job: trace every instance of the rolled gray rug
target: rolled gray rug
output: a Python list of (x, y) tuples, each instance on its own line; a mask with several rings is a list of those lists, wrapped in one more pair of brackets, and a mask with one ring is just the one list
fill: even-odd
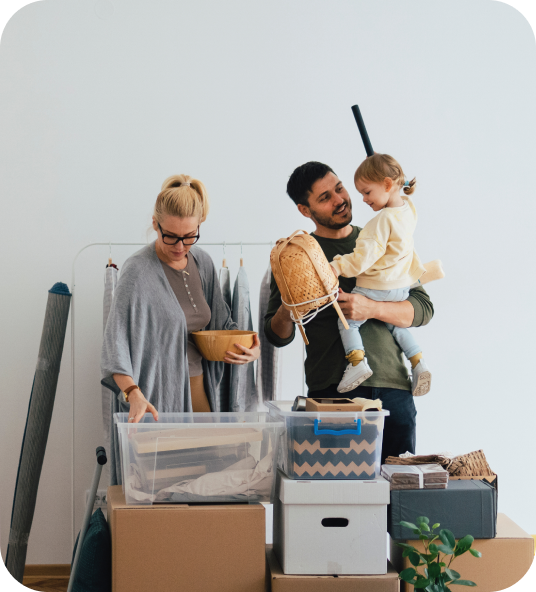
[(44, 323), (23, 440), (15, 489), (6, 561), (6, 566), (11, 575), (22, 584), (29, 536), (33, 519), (40, 476), (44, 458), (56, 392), (71, 298), (71, 293), (64, 283), (56, 283), (49, 292)]

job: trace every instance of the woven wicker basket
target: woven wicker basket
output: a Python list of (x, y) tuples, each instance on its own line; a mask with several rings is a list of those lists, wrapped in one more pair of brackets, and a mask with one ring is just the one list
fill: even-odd
[(432, 463), (437, 463), (447, 470), (451, 476), (491, 476), (495, 475), (488, 464), (483, 450), (479, 450), (452, 458), (441, 455), (423, 455), (404, 458), (390, 456), (386, 458), (385, 464), (404, 465), (414, 465)]
[(338, 287), (339, 283), (333, 272), (331, 267), (317, 241), (305, 231), (297, 230), (290, 237), (278, 240), (270, 255), (271, 268), (282, 297), (283, 306), (292, 312), (293, 319), (298, 325), (306, 344), (309, 344), (303, 329), (303, 318), (313, 311), (327, 304), (332, 303), (346, 328), (348, 326), (337, 302)]

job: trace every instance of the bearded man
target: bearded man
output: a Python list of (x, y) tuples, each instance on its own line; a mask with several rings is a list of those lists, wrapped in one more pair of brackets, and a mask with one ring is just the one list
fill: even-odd
[[(359, 386), (344, 395), (349, 398), (358, 397), (382, 400), (383, 408), (391, 412), (385, 421), (382, 454), (382, 463), (387, 456), (397, 456), (406, 452), (416, 453), (416, 410), (411, 390), (411, 382), (403, 353), (385, 323), (407, 328), (426, 325), (432, 318), (434, 310), (428, 295), (422, 286), (412, 288), (407, 300), (400, 302), (377, 302), (358, 294), (349, 294), (355, 286), (355, 278), (342, 277), (338, 278), (341, 290), (338, 301), (346, 319), (367, 320), (360, 328), (368, 363), (374, 374)], [(287, 192), (303, 216), (312, 220), (316, 227), (311, 236), (315, 238), (330, 262), (338, 254), (352, 253), (361, 228), (352, 225), (352, 205), (350, 197), (340, 180), (330, 167), (318, 162), (308, 162), (295, 169), (288, 181)], [(317, 314), (306, 326), (309, 344), (306, 348), (305, 373), (309, 397), (340, 397), (337, 388), (347, 364), (338, 328), (336, 311), (330, 306)], [(272, 274), (270, 300), (264, 320), (264, 330), (268, 341), (278, 348), (292, 343), (295, 336), (295, 325), (291, 319), (289, 311), (282, 306), (281, 295)]]

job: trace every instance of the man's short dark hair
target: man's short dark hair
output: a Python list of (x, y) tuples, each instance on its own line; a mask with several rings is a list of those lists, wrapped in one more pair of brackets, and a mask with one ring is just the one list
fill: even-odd
[(333, 170), (327, 165), (316, 161), (310, 161), (296, 168), (291, 175), (287, 184), (287, 193), (296, 205), (302, 204), (308, 206), (308, 200), (313, 184), (318, 180), (323, 178), (330, 172), (335, 174)]

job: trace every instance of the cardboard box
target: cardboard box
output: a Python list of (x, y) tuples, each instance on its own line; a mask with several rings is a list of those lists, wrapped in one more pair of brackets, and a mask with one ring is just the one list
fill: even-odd
[(349, 411), (362, 411), (362, 406), (347, 398), (308, 398), (306, 401), (306, 412), (331, 412), (340, 411), (344, 412)]
[(263, 592), (265, 584), (265, 510), (262, 504), (192, 505), (187, 504), (142, 506), (126, 505), (121, 485), (108, 488), (108, 522), (111, 528), (112, 546), (112, 592), (145, 592), (152, 590), (159, 592), (176, 592), (180, 590), (191, 592)]
[(470, 534), (476, 539), (486, 539), (495, 537), (496, 533), (497, 505), (497, 490), (486, 481), (474, 480), (451, 480), (447, 489), (392, 490), (390, 504), (388, 512), (388, 531), (393, 539), (404, 539), (412, 531), (400, 525), (400, 521), (405, 521), (413, 523), (418, 516), (426, 516), (434, 523), (440, 523), (442, 528), (450, 530), (456, 539)]
[(279, 470), (276, 481), (276, 499), (274, 503), (274, 549), (285, 574), (315, 574), (328, 575), (385, 574), (387, 562), (387, 505), (389, 501), (389, 483), (380, 477), (373, 481), (353, 480), (296, 481), (288, 478)]
[[(518, 582), (528, 571), (534, 558), (534, 539), (504, 514), (499, 513), (497, 523), (497, 538), (475, 540), (473, 547), (482, 553), (482, 558), (475, 558), (469, 552), (453, 560), (452, 568), (461, 574), (461, 578), (476, 582), (478, 592), (495, 592), (508, 588)], [(402, 558), (402, 549), (391, 540), (391, 561), (399, 572), (411, 566), (408, 558)], [(424, 548), (421, 541), (406, 540), (398, 542), (404, 542), (410, 544), (419, 549)], [(402, 582), (402, 588), (409, 592), (413, 592), (415, 588)]]
[(318, 575), (285, 575), (274, 553), (271, 545), (267, 545), (266, 550), (267, 567), (266, 574), (266, 592), (396, 592), (400, 592), (400, 581), (397, 573), (391, 564), (387, 562), (387, 573), (382, 575), (342, 575), (338, 576)]

